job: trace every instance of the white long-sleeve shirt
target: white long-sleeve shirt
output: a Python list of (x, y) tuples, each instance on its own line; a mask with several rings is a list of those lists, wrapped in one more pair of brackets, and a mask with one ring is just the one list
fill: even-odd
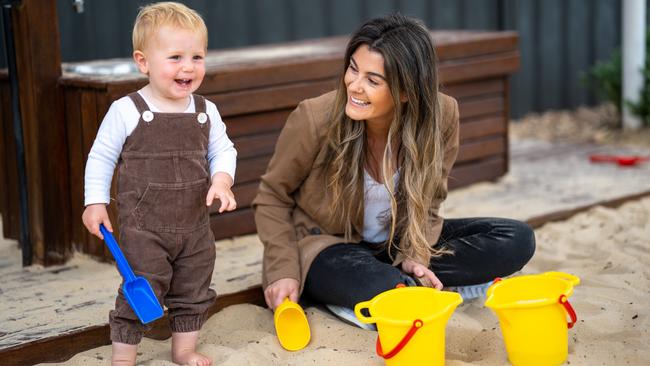
[[(140, 116), (134, 103), (129, 97), (125, 96), (112, 103), (101, 124), (87, 160), (85, 172), (85, 205), (110, 202), (110, 188), (114, 170), (126, 139), (137, 126)], [(211, 121), (207, 157), (211, 176), (218, 172), (224, 172), (230, 175), (234, 181), (236, 166), (236, 151), (233, 144), (226, 134), (226, 127), (221, 118), (215, 104), (206, 99), (206, 112)], [(145, 98), (143, 93), (139, 92), (152, 112), (162, 112)], [(195, 113), (194, 99), (192, 96), (185, 113)]]

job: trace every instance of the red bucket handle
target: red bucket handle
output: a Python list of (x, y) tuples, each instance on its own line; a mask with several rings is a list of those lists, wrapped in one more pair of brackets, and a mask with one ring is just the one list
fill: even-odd
[(406, 345), (415, 334), (419, 328), (421, 328), (424, 324), (422, 320), (416, 319), (411, 327), (407, 333), (401, 341), (395, 346), (393, 350), (389, 352), (384, 354), (381, 344), (379, 336), (377, 338), (376, 347), (376, 351), (379, 356), (385, 359), (389, 359), (397, 355)]
[(563, 293), (559, 298), (559, 303), (563, 305), (565, 309), (570, 316), (572, 321), (567, 323), (568, 329), (570, 329), (574, 326), (577, 321), (577, 315), (567, 298)]

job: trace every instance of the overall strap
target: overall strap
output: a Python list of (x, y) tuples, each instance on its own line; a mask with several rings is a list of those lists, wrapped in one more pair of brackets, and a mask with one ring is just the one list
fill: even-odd
[(206, 105), (205, 98), (202, 96), (194, 94), (193, 96), (195, 105), (195, 112), (198, 113), (205, 113), (206, 111)]
[(142, 96), (137, 92), (135, 92), (128, 94), (128, 95), (134, 103), (139, 113), (142, 115), (144, 112), (149, 110), (149, 107)]

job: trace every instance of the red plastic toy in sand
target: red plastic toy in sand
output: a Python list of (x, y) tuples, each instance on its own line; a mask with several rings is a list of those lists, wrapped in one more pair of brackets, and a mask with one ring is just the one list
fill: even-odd
[(644, 162), (650, 160), (650, 157), (644, 157), (636, 155), (601, 155), (595, 154), (590, 156), (590, 161), (596, 163), (604, 162), (615, 163), (621, 166), (634, 166)]

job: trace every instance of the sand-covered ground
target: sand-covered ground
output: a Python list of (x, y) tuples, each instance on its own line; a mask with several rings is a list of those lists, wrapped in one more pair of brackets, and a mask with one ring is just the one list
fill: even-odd
[[(533, 259), (524, 269), (523, 273), (538, 273), (546, 271), (562, 271), (576, 275), (582, 280), (570, 300), (578, 315), (579, 321), (569, 332), (569, 361), (571, 365), (644, 365), (650, 358), (650, 246), (650, 197), (638, 201), (627, 203), (616, 209), (597, 207), (563, 222), (551, 223), (536, 230), (538, 249)], [(312, 330), (312, 341), (306, 349), (298, 352), (289, 352), (282, 349), (275, 338), (272, 313), (267, 309), (251, 305), (236, 305), (225, 309), (215, 315), (206, 323), (200, 339), (200, 351), (214, 358), (216, 364), (237, 366), (252, 365), (383, 365), (373, 350), (376, 333), (359, 329), (340, 322), (323, 310), (311, 307), (306, 310)], [(482, 298), (466, 302), (458, 307), (447, 325), (446, 338), (446, 357), (448, 365), (507, 365), (506, 353), (497, 319), (490, 310), (484, 307)], [(169, 352), (170, 342), (145, 339), (140, 348), (139, 361), (145, 365), (171, 365)], [(64, 364), (69, 366), (92, 365), (104, 365), (110, 357), (110, 347), (106, 346), (80, 353)]]
[[(646, 365), (650, 357), (650, 196), (615, 208), (596, 207), (564, 221), (548, 224), (536, 230), (537, 250), (532, 260), (523, 270), (524, 274), (551, 271), (563, 271), (580, 277), (582, 281), (570, 299), (580, 320), (569, 332), (569, 364), (574, 365)], [(220, 365), (382, 365), (383, 361), (376, 356), (374, 344), (377, 333), (363, 330), (344, 324), (319, 308), (311, 307), (306, 309), (312, 332), (312, 341), (306, 349), (296, 352), (287, 352), (281, 348), (274, 334), (272, 313), (267, 309), (251, 305), (236, 305), (225, 309), (210, 318), (202, 331), (199, 350), (210, 356)], [(650, 147), (650, 133), (646, 130), (634, 134), (613, 130), (608, 118), (608, 106), (597, 109), (582, 109), (575, 112), (552, 112), (525, 118), (511, 129), (514, 138), (538, 138), (552, 141), (605, 143)], [(446, 328), (446, 359), (448, 365), (507, 365), (507, 358), (497, 318), (484, 306), (481, 298), (464, 303), (456, 309)], [(170, 342), (145, 339), (140, 348), (139, 362), (144, 365), (170, 365)], [(110, 357), (110, 346), (82, 352), (63, 364), (70, 366), (107, 364)]]

